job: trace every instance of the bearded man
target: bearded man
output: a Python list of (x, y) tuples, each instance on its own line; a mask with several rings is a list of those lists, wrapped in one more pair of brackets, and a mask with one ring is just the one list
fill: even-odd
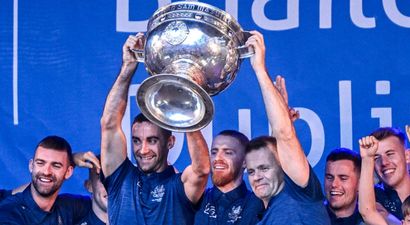
[(248, 190), (243, 179), (244, 168), (246, 167), (244, 162), (246, 145), (248, 144), (249, 140), (245, 135), (237, 131), (231, 130), (224, 130), (217, 135), (213, 140), (210, 152), (211, 168), (211, 172), (213, 187), (206, 190), (202, 201), (200, 210), (196, 213), (195, 220), (195, 225), (216, 224), (241, 224), (246, 225), (255, 224), (259, 221), (257, 216), (263, 212), (263, 203), (252, 192)]
[(65, 194), (59, 195), (59, 192), (64, 181), (70, 178), (73, 172), (74, 165), (74, 161), (70, 144), (63, 138), (56, 136), (48, 136), (39, 142), (34, 153), (34, 157), (29, 161), (29, 169), (31, 173), (32, 181), (21, 193), (9, 196), (0, 203), (0, 224), (9, 224), (30, 225), (34, 224), (51, 225), (75, 224), (89, 212), (91, 208), (91, 203), (89, 198), (76, 195)]

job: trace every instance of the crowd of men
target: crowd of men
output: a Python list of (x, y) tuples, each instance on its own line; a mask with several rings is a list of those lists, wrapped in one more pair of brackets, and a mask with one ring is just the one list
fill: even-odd
[[(359, 152), (344, 148), (333, 149), (327, 157), (324, 178), (324, 190), (309, 163), (299, 142), (293, 122), (299, 117), (298, 113), (289, 107), (285, 79), (278, 75), (274, 83), (266, 70), (265, 59), (265, 43), (262, 35), (256, 31), (251, 31), (252, 35), (245, 44), (254, 48), (255, 53), (251, 58), (251, 64), (258, 81), (272, 133), (249, 140), (247, 136), (236, 130), (223, 130), (214, 137), (210, 149), (200, 131), (187, 132), (186, 137), (191, 164), (179, 173), (167, 161), (167, 157), (176, 140), (171, 131), (162, 128), (151, 122), (142, 114), (137, 115), (132, 124), (132, 147), (137, 166), (133, 165), (127, 155), (127, 141), (121, 125), (127, 105), (129, 88), (138, 64), (133, 49), (143, 49), (144, 37), (141, 33), (128, 38), (123, 47), (123, 63), (119, 74), (107, 97), (101, 121), (101, 156), (97, 157), (91, 152), (72, 153), (70, 145), (65, 139), (57, 136), (48, 136), (39, 142), (29, 163), (29, 170), (32, 178), (29, 183), (13, 190), (1, 190), (0, 195), (0, 224), (112, 224), (116, 225), (133, 224), (149, 225), (154, 224), (205, 225), (235, 224), (239, 225), (294, 224), (324, 225), (329, 224), (410, 224), (410, 176), (408, 168), (410, 161), (410, 152), (406, 147), (406, 135), (399, 129), (388, 127), (378, 129), (359, 140)], [(89, 177), (85, 183), (86, 189), (91, 193), (91, 197), (59, 193), (63, 182), (71, 176), (76, 166), (89, 168)], [(251, 191), (247, 188), (243, 176), (246, 168)], [(210, 174), (213, 187), (206, 188)], [(410, 128), (406, 128), (407, 133), (410, 139)]]

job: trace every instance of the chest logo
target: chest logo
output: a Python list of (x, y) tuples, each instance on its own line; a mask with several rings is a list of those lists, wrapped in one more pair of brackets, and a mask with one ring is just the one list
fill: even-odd
[(165, 189), (163, 185), (158, 185), (160, 186), (156, 186), (153, 191), (151, 191), (152, 200), (151, 201), (157, 202), (161, 202), (163, 197), (165, 193)]
[(215, 206), (214, 206), (209, 203), (207, 203), (205, 207), (204, 212), (206, 214), (211, 218), (217, 218), (217, 216)]
[(228, 219), (227, 223), (234, 223), (239, 219), (241, 218), (240, 213), (241, 215), (242, 210), (241, 206), (233, 206), (231, 210), (232, 211), (228, 213)]

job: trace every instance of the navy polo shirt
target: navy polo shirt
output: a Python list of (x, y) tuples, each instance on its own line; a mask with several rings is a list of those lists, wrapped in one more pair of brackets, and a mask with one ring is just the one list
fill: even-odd
[(183, 184), (181, 180), (181, 174), (175, 174), (173, 167), (169, 165), (162, 173), (154, 173), (147, 175), (142, 172), (129, 161), (127, 158), (111, 175), (103, 180), (103, 182), (108, 194), (108, 208), (109, 224), (114, 225), (134, 224), (145, 225), (177, 224), (182, 225), (193, 224), (195, 211), (193, 204), (190, 202), (185, 193)]
[(358, 210), (357, 211), (357, 206), (353, 214), (347, 217), (336, 217), (336, 216), (331, 210), (328, 204), (327, 203), (326, 208), (332, 225), (365, 225), (365, 224)]
[(290, 179), (286, 174), (284, 179), (285, 185), (281, 192), (271, 198), (262, 220), (258, 225), (269, 225), (273, 224), (278, 225), (299, 225), (303, 224), (310, 225), (326, 225), (330, 224), (330, 221), (324, 205), (323, 206), (324, 197), (321, 189), (321, 185), (317, 177), (311, 168), (309, 166), (309, 178), (307, 186), (305, 188), (301, 188)]
[(403, 219), (403, 216), (401, 208), (402, 207), (402, 203), (398, 194), (396, 191), (388, 186), (381, 183), (382, 184), (375, 185), (375, 189), (376, 201), (383, 205), (389, 213), (393, 214), (396, 217), (401, 220)]
[(105, 225), (105, 223), (99, 219), (92, 209), (91, 209), (86, 217), (80, 221), (77, 225)]
[(87, 214), (91, 208), (91, 199), (81, 196), (66, 194), (59, 195), (49, 213), (44, 211), (36, 204), (31, 194), (30, 187), (29, 185), (22, 193), (18, 193), (14, 195), (9, 196), (0, 203), (0, 224), (14, 224), (25, 225), (23, 224), (32, 225), (69, 225), (74, 224), (77, 222)]
[(232, 224), (239, 225), (251, 225), (255, 224), (259, 221), (258, 214), (262, 213), (264, 209), (263, 202), (247, 189), (245, 183), (242, 181), (241, 185), (229, 192), (225, 193), (222, 192), (215, 186), (206, 190), (205, 194), (202, 199), (201, 206), (195, 217), (195, 225), (228, 225)]
[(7, 196), (11, 195), (12, 191), (10, 190), (5, 190), (1, 189), (0, 192), (0, 201), (7, 197)]

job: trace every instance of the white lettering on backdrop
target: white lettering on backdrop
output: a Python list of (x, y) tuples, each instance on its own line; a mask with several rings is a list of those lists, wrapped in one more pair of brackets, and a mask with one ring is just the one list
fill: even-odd
[[(299, 11), (304, 9), (299, 8), (299, 0), (286, 0), (286, 12), (287, 18), (283, 19), (269, 19), (271, 15), (267, 15), (265, 8), (268, 2), (276, 2), (273, 0), (254, 0), (251, 7), (250, 12), (255, 23), (259, 27), (267, 30), (276, 31), (294, 29), (299, 27)], [(130, 32), (134, 33), (139, 32), (145, 32), (147, 27), (148, 18), (138, 21), (129, 21), (129, 15), (131, 10), (138, 10), (129, 8), (129, 0), (117, 0), (116, 23), (116, 30), (119, 32)], [(371, 15), (367, 16), (364, 15), (363, 0), (350, 0), (349, 5), (350, 18), (356, 27), (367, 29), (376, 27), (376, 17)], [(388, 19), (396, 25), (406, 28), (410, 28), (410, 17), (401, 13), (398, 7), (396, 0), (383, 0), (382, 5)], [(318, 25), (320, 29), (328, 29), (332, 28), (332, 4), (333, 0), (320, 0), (318, 5), (319, 11), (319, 20)], [(225, 10), (240, 22), (238, 0), (225, 0)], [(169, 0), (157, 0), (158, 6), (159, 7), (169, 4), (173, 1)]]

